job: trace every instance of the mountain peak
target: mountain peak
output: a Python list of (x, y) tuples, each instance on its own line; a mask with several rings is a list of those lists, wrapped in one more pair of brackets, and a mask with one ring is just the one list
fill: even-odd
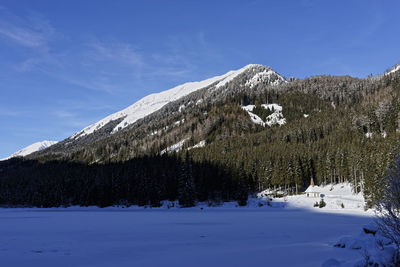
[(49, 147), (59, 142), (55, 141), (51, 141), (45, 140), (43, 141), (34, 143), (12, 154), (10, 157), (1, 160), (6, 160), (15, 157), (23, 157), (38, 151), (40, 151)]
[[(168, 90), (146, 96), (130, 106), (118, 112), (114, 113), (74, 134), (70, 139), (76, 139), (91, 134), (95, 131), (103, 127), (111, 121), (119, 121), (117, 125), (112, 129), (111, 134), (123, 129), (141, 119), (159, 110), (166, 105), (201, 89), (212, 87), (216, 89), (224, 86), (246, 71), (253, 69), (258, 69), (251, 75), (257, 75), (258, 71), (260, 73), (256, 80), (258, 81), (263, 77), (263, 79), (269, 81), (272, 73), (273, 74), (277, 75), (278, 83), (286, 80), (269, 67), (257, 64), (249, 64), (238, 70), (232, 70), (222, 75), (213, 77), (202, 81), (184, 83)], [(251, 87), (255, 81), (250, 84), (245, 84)]]

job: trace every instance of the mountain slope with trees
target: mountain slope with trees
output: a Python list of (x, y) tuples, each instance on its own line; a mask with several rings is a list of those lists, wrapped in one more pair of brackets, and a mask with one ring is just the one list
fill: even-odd
[[(391, 72), (382, 76), (360, 79), (347, 76), (315, 76), (303, 80), (291, 79), (287, 83), (276, 76), (265, 76), (271, 69), (263, 66), (256, 66), (218, 87), (214, 84), (185, 96), (118, 132), (109, 134), (120, 121), (112, 121), (91, 135), (84, 136), (74, 141), (70, 138), (51, 147), (23, 158), (0, 162), (0, 205), (52, 206), (76, 204), (105, 206), (119, 204), (159, 205), (160, 201), (166, 199), (172, 200), (179, 199), (183, 206), (191, 206), (197, 201), (213, 200), (218, 201), (236, 200), (242, 204), (246, 201), (248, 194), (268, 188), (279, 188), (289, 193), (296, 193), (307, 187), (311, 177), (318, 184), (333, 183), (347, 181), (352, 183), (355, 192), (363, 191), (368, 205), (372, 206), (382, 195), (380, 183), (387, 167), (400, 150), (400, 71)], [(277, 104), (282, 106), (282, 114), (286, 121), (283, 125), (264, 126), (253, 123), (249, 115), (241, 106), (255, 105), (254, 112), (263, 119), (272, 114), (263, 108), (262, 104)], [(161, 151), (173, 151), (169, 147), (175, 147), (174, 152), (165, 153)]]

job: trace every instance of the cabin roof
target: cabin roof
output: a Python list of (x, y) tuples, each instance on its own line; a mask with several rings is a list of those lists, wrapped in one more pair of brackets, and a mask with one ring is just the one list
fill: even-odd
[(308, 193), (317, 193), (321, 192), (321, 188), (318, 186), (312, 186), (310, 185), (306, 190), (305, 192)]

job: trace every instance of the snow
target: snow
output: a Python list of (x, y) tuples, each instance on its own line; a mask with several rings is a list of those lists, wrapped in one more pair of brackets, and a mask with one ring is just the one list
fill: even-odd
[(242, 109), (249, 112), (252, 112), (255, 107), (255, 105), (248, 105), (246, 106), (242, 106)]
[[(392, 241), (387, 238), (383, 236), (381, 231), (375, 222), (363, 226), (362, 230), (360, 229), (357, 235), (344, 236), (337, 242), (336, 242), (335, 246), (346, 250), (359, 250), (361, 254), (368, 255), (368, 263), (365, 262), (366, 258), (356, 258), (352, 264), (348, 264), (348, 266), (393, 266), (392, 261), (393, 257), (395, 254), (396, 248)], [(378, 265), (373, 265), (376, 263)]]
[(316, 212), (311, 210), (288, 208), (282, 206), (244, 207), (235, 207), (236, 203), (227, 203), (220, 207), (209, 207), (205, 204), (197, 207), (183, 209), (162, 207), (158, 208), (121, 207), (99, 208), (94, 207), (82, 208), (77, 207), (52, 209), (0, 209), (0, 257), (2, 266), (39, 266), (43, 267), (90, 266), (210, 266), (320, 266), (339, 261), (343, 266), (363, 256), (359, 250), (344, 249), (334, 246), (340, 238), (360, 231), (362, 225), (370, 223), (371, 217), (359, 214), (355, 215)]
[(50, 141), (44, 140), (46, 141), (38, 142), (37, 142), (26, 147), (16, 152), (9, 157), (1, 160), (6, 160), (15, 157), (23, 157), (38, 151), (40, 151), (49, 147), (59, 142), (55, 141)]
[(272, 70), (264, 70), (264, 71), (257, 73), (249, 80), (245, 83), (245, 85), (250, 87), (251, 88), (257, 85), (266, 81), (268, 81), (270, 82), (272, 74), (273, 75), (277, 75), (278, 78), (270, 84), (274, 86), (274, 85), (278, 85), (286, 81), (283, 77), (279, 75), (275, 72)]
[(180, 151), (182, 148), (187, 139), (184, 139), (182, 140), (177, 143), (173, 145), (168, 147), (160, 152), (161, 155), (165, 153), (170, 153), (175, 151), (176, 152)]
[(185, 119), (182, 119), (182, 120), (174, 122), (174, 125), (178, 126), (183, 123), (184, 123)]
[(227, 73), (225, 78), (218, 83), (217, 82), (216, 88), (219, 88), (225, 85), (231, 81), (239, 75), (246, 71), (247, 70), (253, 67), (260, 66), (262, 65), (252, 64), (250, 64), (240, 69), (235, 71), (231, 71)]
[[(203, 201), (193, 208), (179, 208), (177, 202), (164, 201), (160, 208), (130, 207), (77, 207), (44, 209), (34, 208), (0, 208), (0, 257), (2, 266), (99, 266), (266, 266), (336, 266), (349, 267), (362, 262), (366, 248), (373, 258), (383, 260), (393, 254), (393, 249), (385, 238), (378, 233), (374, 236), (363, 233), (363, 226), (373, 230), (373, 211), (364, 211), (363, 206), (358, 204), (364, 201), (361, 194), (353, 194), (351, 184), (344, 183), (318, 187), (328, 205), (323, 208), (313, 208), (316, 198), (308, 198), (304, 195), (290, 196), (272, 199), (268, 196), (255, 198), (249, 198), (247, 207), (238, 207), (237, 202), (229, 202), (214, 206)], [(378, 240), (387, 246), (381, 252), (376, 244)], [(338, 206), (337, 199), (344, 203), (344, 208)]]
[(257, 115), (251, 112), (255, 107), (255, 105), (248, 105), (246, 106), (242, 106), (242, 109), (246, 111), (249, 115), (253, 123), (258, 124), (262, 126), (265, 126), (265, 122)]
[(201, 148), (205, 146), (206, 145), (206, 141), (204, 140), (201, 141), (195, 145), (191, 147), (188, 148), (188, 150), (190, 150), (194, 148)]
[(266, 120), (265, 121), (257, 115), (253, 113), (252, 112), (256, 105), (252, 105), (242, 106), (242, 109), (246, 111), (249, 115), (253, 123), (258, 124), (265, 127), (265, 125), (270, 126), (278, 124), (278, 125), (282, 125), (286, 123), (286, 120), (283, 116), (282, 111), (282, 106), (281, 106), (277, 104), (264, 104), (260, 105), (265, 109), (268, 109), (273, 112), (271, 115), (267, 116)]
[(262, 104), (261, 106), (265, 108), (265, 109), (269, 109), (270, 111), (274, 111), (274, 113), (270, 115), (266, 118), (266, 125), (271, 126), (276, 124), (281, 125), (285, 124), (286, 123), (286, 119), (283, 117), (282, 110), (282, 106), (281, 106), (277, 104)]
[(396, 65), (392, 68), (392, 69), (384, 73), (386, 74), (383, 75), (388, 75), (397, 71), (400, 70), (400, 63)]
[(262, 104), (261, 106), (265, 109), (269, 109), (270, 111), (281, 112), (282, 112), (282, 106), (281, 106), (277, 104)]
[[(334, 185), (330, 184), (323, 186), (316, 186), (307, 188), (306, 192), (318, 192), (323, 198), (326, 203), (325, 207), (320, 209), (314, 207), (315, 202), (319, 202), (320, 198), (308, 197), (304, 194), (294, 195), (276, 199), (279, 202), (285, 202), (288, 207), (314, 210), (318, 212), (336, 212), (354, 214), (366, 214), (373, 215), (374, 213), (372, 210), (364, 211), (365, 201), (362, 193), (354, 194), (351, 183), (341, 183)], [(260, 197), (272, 194), (271, 190), (266, 190), (260, 193)]]
[(322, 189), (318, 186), (309, 186), (305, 191), (306, 193), (311, 192), (315, 192), (320, 193)]
[(369, 132), (365, 133), (365, 136), (368, 138), (372, 138), (373, 137), (373, 133)]
[[(233, 79), (240, 74), (252, 67), (257, 66), (253, 64), (250, 64), (238, 70), (229, 72), (223, 75), (197, 82), (190, 82), (183, 84), (162, 92), (149, 95), (143, 98), (132, 105), (121, 111), (114, 113), (74, 134), (71, 138), (78, 138), (92, 133), (112, 121), (123, 118), (122, 120), (112, 131), (112, 134), (126, 127), (160, 109), (167, 104), (183, 97), (191, 93), (211, 85), (214, 83), (218, 82), (216, 87), (220, 87)], [(184, 106), (181, 106), (179, 109), (181, 112)]]
[(180, 112), (181, 112), (185, 109), (185, 105), (181, 105), (178, 110)]
[(249, 115), (253, 123), (258, 124), (264, 126), (265, 126), (265, 122), (257, 115), (253, 113), (252, 112), (255, 107), (255, 105), (248, 105), (246, 106), (242, 106), (242, 109), (246, 111)]

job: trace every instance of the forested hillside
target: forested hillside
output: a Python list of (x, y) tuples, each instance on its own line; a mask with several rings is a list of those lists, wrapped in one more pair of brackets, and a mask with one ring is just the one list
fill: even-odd
[[(52, 206), (67, 205), (94, 205), (105, 206), (119, 204), (159, 205), (161, 200), (179, 199), (182, 205), (191, 206), (197, 201), (211, 200), (216, 201), (237, 200), (244, 205), (248, 194), (268, 188), (279, 188), (289, 193), (296, 193), (308, 186), (311, 178), (319, 184), (348, 181), (353, 184), (355, 192), (363, 191), (368, 203), (371, 207), (380, 196), (380, 180), (384, 175), (387, 166), (400, 151), (400, 71), (381, 76), (359, 79), (350, 77), (316, 76), (302, 80), (292, 79), (286, 83), (274, 84), (254, 81), (246, 72), (215, 91), (196, 92), (131, 126), (112, 135), (105, 134), (90, 141), (78, 141), (68, 146), (68, 139), (52, 148), (33, 154), (25, 158), (0, 162), (0, 205)], [(282, 107), (282, 114), (285, 123), (268, 126), (255, 123), (249, 115), (253, 114), (265, 122), (276, 110), (265, 108), (267, 103)], [(254, 105), (251, 114), (242, 107)], [(116, 126), (117, 121), (111, 123), (108, 127)]]

